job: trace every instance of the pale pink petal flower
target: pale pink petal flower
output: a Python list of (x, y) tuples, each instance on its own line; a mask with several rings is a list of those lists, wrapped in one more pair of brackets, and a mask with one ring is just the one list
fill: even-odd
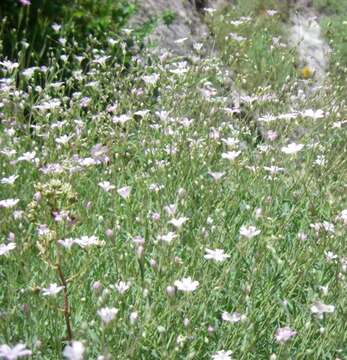
[(129, 198), (131, 190), (131, 187), (127, 186), (123, 187), (117, 190), (117, 193), (124, 199), (125, 199)]
[(335, 306), (333, 305), (328, 305), (323, 303), (319, 301), (315, 301), (311, 307), (311, 312), (321, 318), (323, 317), (323, 314), (328, 313), (333, 313), (335, 310)]
[(291, 338), (297, 334), (297, 333), (290, 328), (291, 327), (285, 326), (287, 327), (279, 328), (277, 329), (275, 335), (276, 340), (280, 343), (284, 343), (291, 339)]
[(83, 360), (84, 346), (80, 341), (72, 341), (70, 345), (65, 346), (63, 353), (63, 355), (66, 359), (71, 360)]
[(0, 358), (6, 360), (15, 360), (21, 357), (30, 356), (33, 354), (30, 350), (26, 349), (26, 345), (24, 344), (18, 344), (11, 348), (11, 347), (5, 344), (0, 346)]
[(11, 243), (7, 244), (0, 244), (0, 256), (8, 254), (8, 253), (16, 248), (16, 244), (14, 243)]
[(106, 325), (112, 321), (116, 316), (119, 310), (116, 308), (110, 308), (106, 307), (98, 310), (97, 313), (100, 317), (103, 323)]

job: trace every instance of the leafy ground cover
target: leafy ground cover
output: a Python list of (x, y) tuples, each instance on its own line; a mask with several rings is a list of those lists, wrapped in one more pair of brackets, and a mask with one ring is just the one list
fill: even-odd
[(334, 28), (326, 32), (332, 45), (331, 65), (328, 78), (322, 89), (310, 95), (306, 90), (315, 79), (304, 79), (297, 63), (296, 52), (287, 45), (283, 22), (285, 9), (273, 2), (266, 8), (253, 7), (250, 0), (226, 11), (207, 14), (217, 53), (197, 42), (193, 56), (181, 58), (147, 49), (127, 29), (116, 36), (105, 36), (107, 45), (94, 37), (83, 47), (64, 35), (64, 24), (56, 28), (58, 42), (48, 64), (24, 68), (20, 62), (1, 59), (0, 190), (0, 279), (0, 357), (11, 359), (32, 355), (34, 359), (224, 359), (347, 359), (346, 298), (346, 258), (347, 192), (345, 79), (346, 65), (340, 61), (343, 44), (339, 37), (344, 17), (334, 18)]

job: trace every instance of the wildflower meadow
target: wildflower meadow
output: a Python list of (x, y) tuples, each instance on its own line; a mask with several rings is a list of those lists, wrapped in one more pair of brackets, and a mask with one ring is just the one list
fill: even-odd
[[(47, 34), (40, 53), (39, 43), (29, 36), (30, 27), (9, 37), (8, 17), (1, 18), (0, 84), (0, 359), (132, 360), (205, 359), (224, 360), (297, 359), (347, 360), (347, 57), (347, 8), (336, 2), (313, 1), (314, 11), (320, 11), (321, 38), (330, 49), (324, 70), (319, 74), (288, 39), (288, 9), (281, 1), (235, 1), (219, 10), (207, 6), (202, 12), (210, 32), (195, 43), (189, 54), (177, 55), (146, 39), (146, 30), (131, 27), (124, 19), (135, 10), (123, 4), (121, 25), (111, 29), (107, 22), (92, 25), (100, 30), (78, 37), (69, 18), (39, 23)], [(35, 1), (21, 0), (15, 5), (23, 27)]]

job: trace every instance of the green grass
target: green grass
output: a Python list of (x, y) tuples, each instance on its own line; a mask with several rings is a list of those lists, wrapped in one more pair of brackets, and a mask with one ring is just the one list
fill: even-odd
[[(38, 70), (31, 79), (25, 79), (18, 68), (9, 73), (2, 69), (3, 86), (1, 91), (0, 156), (1, 179), (18, 174), (13, 185), (0, 184), (0, 199), (20, 199), (15, 208), (0, 208), (1, 244), (15, 242), (17, 248), (0, 257), (0, 344), (24, 343), (32, 350), (34, 359), (59, 359), (68, 341), (64, 311), (64, 291), (54, 296), (43, 296), (42, 289), (53, 283), (61, 284), (60, 268), (67, 283), (67, 296), (71, 312), (72, 337), (85, 345), (85, 359), (95, 359), (101, 355), (114, 359), (209, 359), (219, 350), (231, 350), (235, 359), (309, 359), (347, 359), (346, 298), (346, 227), (339, 217), (347, 202), (346, 126), (337, 127), (347, 116), (343, 87), (336, 79), (341, 69), (336, 63), (340, 53), (334, 47), (325, 95), (301, 96), (294, 49), (272, 46), (272, 36), (283, 36), (281, 13), (273, 17), (251, 12), (252, 20), (236, 27), (229, 22), (247, 14), (241, 5), (209, 20), (219, 54), (204, 58), (189, 58), (186, 66), (176, 58), (160, 59), (147, 49), (132, 55), (125, 67), (112, 57), (113, 47), (101, 48), (95, 39), (82, 49), (68, 40), (66, 46), (56, 48), (69, 56), (67, 63), (54, 55), (46, 72)], [(99, 238), (100, 245), (81, 249), (76, 243), (70, 250), (62, 247), (57, 240), (93, 235)], [(177, 291), (170, 297), (165, 289), (184, 277), (199, 281), (199, 286), (191, 294)], [(234, 88), (254, 98), (253, 102), (241, 104), (241, 113), (232, 115), (226, 110), (235, 107)], [(103, 326), (97, 313), (102, 307), (118, 308), (116, 318), (107, 326)], [(206, 249), (224, 249), (230, 257), (222, 263), (204, 259)], [(278, 115), (297, 111), (296, 119), (260, 123), (257, 119), (268, 114)], [(310, 311), (316, 301), (335, 306), (334, 311), (319, 318)], [(287, 325), (297, 334), (285, 343), (276, 342), (275, 332)], [(232, 324), (221, 319), (223, 311), (241, 313), (247, 318)], [(260, 230), (260, 234), (249, 239), (240, 235), (241, 227), (250, 225)], [(281, 148), (292, 142), (305, 145), (297, 154), (286, 155)], [(299, 113), (309, 109), (324, 110), (324, 118), (314, 120)], [(130, 282), (130, 288), (122, 295), (111, 286), (122, 280)], [(104, 145), (108, 161), (91, 154), (98, 143)], [(168, 221), (181, 216), (189, 219), (179, 230)], [(60, 105), (45, 111), (36, 107), (58, 98)], [(247, 38), (244, 42), (222, 40), (231, 32)], [(178, 236), (169, 244), (157, 239), (171, 231)], [(235, 160), (225, 160), (222, 154), (234, 150), (242, 151)], [(131, 187), (130, 197), (124, 200), (116, 191), (125, 186)], [(145, 84), (143, 75), (160, 75), (156, 84)], [(113, 122), (112, 117), (129, 114), (131, 118), (123, 124)], [(272, 165), (286, 169), (270, 177), (266, 168)], [(107, 193), (97, 184), (107, 180), (115, 187)], [(53, 212), (68, 212), (68, 219), (56, 222)], [(145, 238), (143, 249), (131, 241), (136, 235)], [(60, 171), (49, 173), (42, 171), (52, 164), (59, 164)], [(226, 173), (216, 182), (209, 174), (212, 170)], [(20, 161), (25, 152), (34, 152), (34, 161)], [(278, 134), (273, 142), (265, 138), (270, 130)], [(227, 137), (239, 140), (233, 147), (225, 144)], [(171, 215), (164, 208), (176, 204), (176, 213)], [(98, 56), (112, 56), (100, 64), (94, 62)], [(169, 111), (167, 118), (159, 119), (157, 112)], [(325, 223), (318, 233), (311, 226), (318, 223)], [(23, 210), (22, 217), (14, 219), (14, 210)], [(40, 225), (46, 225), (49, 231), (40, 235)], [(138, 320), (130, 322), (129, 315), (136, 312)], [(145, 116), (134, 114), (140, 110), (149, 110)], [(298, 233), (307, 234), (307, 240), (299, 240)], [(84, 55), (82, 63), (75, 60), (75, 55)], [(92, 289), (96, 281), (102, 284), (99, 290)], [(120, 36), (118, 47), (127, 46)], [(72, 138), (62, 144), (64, 134)], [(92, 156), (100, 161), (90, 165)], [(175, 69), (187, 70), (178, 76)], [(315, 162), (323, 156), (324, 163)]]

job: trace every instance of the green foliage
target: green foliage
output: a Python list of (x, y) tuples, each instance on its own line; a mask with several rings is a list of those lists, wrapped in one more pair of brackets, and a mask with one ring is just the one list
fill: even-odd
[[(27, 6), (22, 6), (14, 0), (4, 0), (0, 5), (0, 18), (3, 19), (3, 30), (1, 34), (3, 56), (10, 58), (14, 58), (21, 51), (26, 53), (26, 64), (32, 63), (33, 59), (47, 62), (49, 49), (56, 45), (59, 37), (63, 36), (67, 36), (78, 42), (82, 47), (86, 42), (86, 38), (90, 36), (97, 36), (102, 39), (102, 35), (106, 33), (117, 33), (125, 24), (129, 18), (136, 10), (135, 5), (131, 4), (125, 0), (116, 1), (110, 0), (101, 0), (96, 2), (92, 0), (59, 0), (55, 1), (45, 0), (33, 0), (31, 5)], [(58, 36), (51, 26), (55, 23), (62, 24), (63, 28)], [(28, 44), (23, 47), (23, 41)]]
[(165, 25), (169, 26), (170, 25), (173, 23), (176, 17), (176, 15), (173, 11), (169, 10), (165, 10), (162, 14), (162, 19)]

